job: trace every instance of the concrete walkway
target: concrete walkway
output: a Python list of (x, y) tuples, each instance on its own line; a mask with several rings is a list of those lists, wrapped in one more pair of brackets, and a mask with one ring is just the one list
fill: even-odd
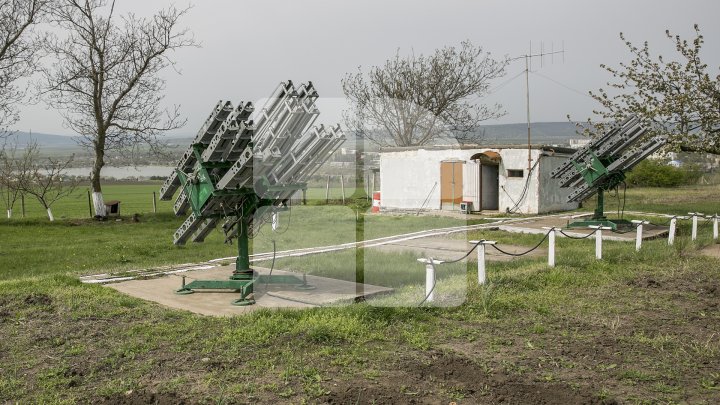
[[(244, 306), (234, 306), (230, 303), (239, 298), (240, 294), (234, 291), (212, 290), (201, 290), (189, 295), (175, 295), (175, 290), (181, 288), (182, 276), (176, 273), (152, 279), (139, 279), (107, 284), (106, 286), (135, 297), (158, 303), (171, 308), (185, 310), (204, 315), (219, 316), (230, 316), (244, 314), (263, 308), (307, 308), (348, 303), (361, 296), (368, 297), (391, 292), (393, 289), (364, 284), (358, 289), (357, 283), (307, 275), (307, 284), (317, 287), (313, 290), (300, 290), (291, 285), (270, 285), (266, 289), (264, 284), (257, 284), (255, 290), (256, 305)], [(235, 266), (223, 266), (209, 269), (188, 271), (181, 273), (189, 284), (193, 279), (210, 280), (225, 280), (232, 272)], [(303, 275), (274, 269), (273, 274), (302, 276)], [(268, 274), (270, 269), (254, 267), (259, 274)]]

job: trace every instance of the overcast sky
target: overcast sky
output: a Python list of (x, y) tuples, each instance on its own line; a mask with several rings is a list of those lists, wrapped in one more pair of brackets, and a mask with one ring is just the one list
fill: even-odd
[[(184, 21), (202, 44), (202, 48), (182, 50), (174, 55), (181, 74), (168, 70), (166, 99), (169, 104), (179, 104), (189, 123), (176, 134), (194, 134), (218, 100), (255, 100), (268, 96), (281, 80), (291, 79), (298, 83), (312, 80), (322, 97), (342, 98), (340, 82), (345, 73), (382, 63), (400, 49), (401, 54), (431, 53), (434, 49), (469, 39), (497, 56), (517, 56), (528, 53), (531, 41), (534, 53), (543, 42), (546, 52), (552, 45), (556, 51), (564, 44), (565, 56), (545, 57), (542, 68), (538, 58), (533, 62), (530, 83), (532, 121), (565, 121), (568, 113), (574, 119), (586, 119), (596, 103), (585, 94), (605, 84), (609, 77), (598, 65), (604, 63), (615, 65), (630, 58), (618, 35), (622, 31), (633, 42), (650, 41), (651, 47), (669, 56), (673, 46), (664, 36), (665, 28), (690, 38), (694, 22), (700, 24), (706, 40), (704, 51), (705, 60), (717, 74), (720, 63), (720, 1), (716, 0), (623, 0), (586, 1), (572, 0), (429, 0), (268, 0), (258, 1), (220, 0), (195, 0), (194, 7)], [(481, 102), (502, 103), (508, 114), (494, 123), (525, 122), (525, 93), (524, 62), (518, 61), (510, 65), (506, 76), (493, 84), (498, 90)], [(17, 130), (71, 135), (58, 114), (41, 105), (24, 107)], [(139, 15), (149, 15), (172, 3), (164, 0), (116, 0), (121, 12), (132, 11)], [(334, 120), (333, 114), (326, 114), (321, 121)], [(178, 6), (189, 4), (176, 0)]]

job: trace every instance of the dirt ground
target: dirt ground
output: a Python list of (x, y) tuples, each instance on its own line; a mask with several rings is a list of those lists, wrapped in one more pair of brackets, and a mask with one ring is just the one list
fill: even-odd
[[(491, 328), (486, 325), (473, 329), (473, 325), (465, 323), (454, 325), (476, 331), (470, 342), (467, 338), (449, 340), (441, 344), (440, 349), (426, 353), (399, 353), (395, 360), (385, 365), (386, 373), (375, 381), (342, 381), (329, 386), (331, 393), (323, 398), (326, 403), (335, 404), (359, 403), (397, 403), (442, 404), (448, 390), (455, 392), (459, 403), (560, 404), (576, 404), (642, 402), (658, 402), (659, 398), (648, 397), (648, 385), (654, 386), (661, 396), (663, 391), (676, 392), (705, 378), (717, 378), (720, 371), (720, 357), (716, 354), (720, 320), (718, 316), (720, 289), (717, 279), (697, 274), (682, 279), (641, 277), (596, 296), (597, 300), (613, 299), (618, 304), (635, 300), (644, 301), (667, 300), (673, 304), (662, 309), (655, 308), (639, 309), (635, 313), (604, 321), (581, 316), (563, 316), (543, 324), (544, 332), (527, 337), (527, 330), (533, 328), (533, 316), (529, 314), (526, 321), (501, 322)], [(712, 386), (703, 394), (687, 394), (686, 403), (720, 403), (720, 386)], [(696, 366), (684, 367), (694, 361), (692, 350), (711, 350), (711, 360), (703, 359)], [(669, 336), (706, 343), (707, 347), (689, 348)]]
[[(177, 351), (174, 341), (158, 336), (159, 346), (137, 351), (131, 347), (144, 347), (143, 334), (117, 341), (118, 330), (143, 330), (148, 323), (147, 314), (124, 315), (121, 326), (112, 314), (100, 313), (69, 316), (51, 296), (40, 293), (0, 298), (0, 336), (11, 336), (0, 344), (0, 370), (7, 364), (19, 364), (12, 354), (19, 346), (23, 359), (39, 359), (39, 364), (23, 364), (23, 378), (41, 384), (48, 380), (65, 390), (74, 389), (89, 403), (122, 404), (182, 404), (219, 402), (206, 396), (213, 391), (213, 376), (256, 371), (238, 375), (243, 382), (258, 387), (278, 387), (276, 391), (259, 389), (242, 391), (233, 403), (298, 403), (305, 385), (315, 384), (321, 392), (311, 403), (342, 404), (464, 404), (511, 404), (720, 403), (720, 269), (689, 269), (677, 274), (641, 272), (637, 277), (596, 288), (579, 290), (583, 295), (582, 306), (544, 310), (526, 309), (505, 317), (475, 323), (453, 315), (445, 316), (430, 348), (370, 342), (365, 345), (373, 352), (358, 363), (338, 364), (336, 354), (359, 348), (324, 345), (327, 355), (310, 354), (311, 346), (299, 346), (295, 340), (278, 335), (270, 353), (256, 348), (241, 350), (232, 356), (213, 356), (212, 350)], [(304, 366), (317, 372), (311, 376), (280, 378), (277, 353), (289, 353), (302, 359)], [(142, 388), (104, 395), (102, 384), (120, 385), (128, 378), (142, 378)], [(215, 332), (189, 329), (187, 339), (206, 339)], [(155, 315), (170, 325), (179, 315), (162, 311)], [(75, 347), (86, 348), (74, 356), (63, 355)], [(129, 371), (147, 369), (138, 377), (127, 377)], [(183, 382), (168, 386), (168, 381), (181, 377)], [(393, 333), (393, 326), (388, 324), (386, 333)]]

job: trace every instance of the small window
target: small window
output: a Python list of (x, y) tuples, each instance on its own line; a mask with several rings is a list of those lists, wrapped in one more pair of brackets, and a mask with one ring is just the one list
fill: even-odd
[(507, 177), (510, 178), (523, 178), (524, 176), (524, 172), (523, 170), (509, 169), (507, 171)]

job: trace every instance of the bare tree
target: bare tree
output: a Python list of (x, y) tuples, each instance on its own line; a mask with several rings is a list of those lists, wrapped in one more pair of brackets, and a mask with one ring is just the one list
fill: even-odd
[(487, 95), (491, 81), (504, 75), (507, 59), (495, 60), (480, 47), (466, 41), (458, 47), (449, 46), (438, 50), (431, 55), (401, 57), (399, 52), (382, 66), (371, 67), (365, 75), (361, 70), (356, 73), (346, 75), (342, 82), (343, 91), (350, 101), (352, 112), (348, 120), (348, 127), (353, 128), (365, 138), (381, 146), (414, 146), (427, 144), (439, 138), (453, 138), (465, 142), (472, 139), (481, 121), (505, 115), (500, 105), (475, 104), (473, 100)]
[(621, 33), (620, 38), (625, 44), (632, 57), (629, 63), (620, 63), (619, 67), (612, 67), (604, 64), (600, 66), (611, 74), (615, 81), (608, 83), (609, 89), (600, 89), (590, 94), (603, 108), (593, 112), (600, 117), (600, 123), (588, 120), (590, 131), (602, 133), (605, 129), (602, 121), (614, 121), (624, 118), (628, 113), (637, 115), (651, 131), (652, 135), (663, 135), (667, 137), (669, 147), (678, 150), (693, 151), (720, 154), (720, 71), (710, 72), (700, 53), (705, 40), (695, 24), (695, 37), (690, 41), (666, 31), (667, 38), (673, 43), (676, 53), (667, 59), (651, 52), (648, 42), (644, 42), (642, 46), (636, 46)]
[(13, 142), (8, 145), (6, 139), (0, 150), (0, 198), (5, 206), (8, 220), (12, 218), (13, 210), (15, 204), (22, 194), (21, 185), (22, 180), (27, 174), (27, 166), (24, 161), (19, 160), (17, 153), (17, 141)]
[(27, 87), (18, 84), (19, 80), (29, 76), (35, 71), (40, 49), (38, 37), (34, 31), (35, 24), (41, 20), (48, 8), (49, 0), (2, 0), (0, 4), (0, 129), (4, 130), (18, 119), (17, 105), (25, 96)]
[(50, 221), (55, 221), (51, 208), (56, 201), (71, 194), (77, 186), (77, 181), (65, 176), (65, 172), (75, 158), (63, 159), (49, 157), (44, 159), (40, 159), (38, 144), (33, 142), (27, 145), (22, 157), (18, 162), (18, 166), (23, 174), (22, 176), (17, 176), (16, 180), (21, 192), (27, 195), (34, 196), (46, 211)]
[(160, 75), (161, 71), (175, 64), (168, 54), (178, 49), (197, 45), (190, 31), (177, 25), (189, 9), (167, 8), (147, 19), (131, 14), (120, 17), (114, 16), (114, 1), (96, 0), (59, 0), (53, 15), (58, 25), (67, 31), (66, 36), (48, 41), (47, 48), (56, 60), (54, 64), (42, 70), (44, 79), (43, 88), (49, 104), (61, 111), (66, 125), (81, 136), (81, 145), (94, 152), (94, 162), (91, 175), (95, 216), (106, 216), (100, 178), (106, 154), (110, 150), (133, 153), (141, 146), (149, 147), (151, 151), (158, 152), (163, 145), (157, 136), (165, 131), (181, 128), (185, 122), (180, 116), (178, 105), (171, 109), (163, 108), (165, 81)]

